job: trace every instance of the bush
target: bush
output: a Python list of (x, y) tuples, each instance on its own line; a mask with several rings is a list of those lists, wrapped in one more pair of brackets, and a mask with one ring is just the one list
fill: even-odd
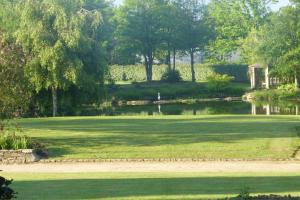
[(283, 100), (292, 99), (290, 100), (295, 100), (300, 98), (300, 93), (298, 89), (296, 89), (294, 84), (287, 84), (279, 86), (277, 89), (265, 90), (258, 90), (253, 92), (252, 95), (254, 100), (261, 101), (266, 101)]
[(1, 134), (0, 139), (0, 149), (3, 150), (15, 150), (24, 149), (28, 149), (32, 148), (31, 143), (28, 137), (26, 136), (18, 136), (14, 134)]
[(235, 64), (224, 64), (220, 65), (213, 65), (212, 67), (214, 72), (220, 74), (227, 74), (230, 76), (231, 76), (235, 77), (234, 81), (236, 82), (249, 83), (248, 71), (249, 69), (247, 65)]
[(177, 70), (172, 70), (168, 69), (162, 76), (161, 81), (168, 82), (178, 82), (182, 81), (182, 78), (179, 71)]
[(278, 90), (280, 90), (284, 92), (293, 93), (297, 91), (297, 89), (296, 89), (294, 84), (285, 84), (280, 86), (279, 85)]
[(246, 188), (243, 188), (237, 198), (241, 200), (250, 200), (251, 197), (250, 196), (249, 188), (248, 187), (244, 187)]
[(12, 180), (8, 180), (3, 177), (0, 177), (0, 199), (3, 200), (9, 200), (15, 198), (16, 198), (16, 192), (13, 191), (9, 186), (12, 182)]
[(14, 150), (25, 149), (29, 149), (33, 148), (33, 144), (32, 142), (27, 136), (21, 135), (22, 131), (18, 126), (8, 123), (4, 123), (6, 124), (2, 124), (2, 127), (0, 131), (0, 149), (3, 150)]
[(234, 80), (234, 77), (228, 76), (227, 74), (223, 75), (219, 74), (216, 74), (212, 75), (207, 78), (208, 80), (207, 86), (210, 91), (222, 91), (227, 88), (230, 84), (231, 81)]
[(122, 79), (122, 81), (128, 81), (128, 79), (126, 73), (123, 72)]

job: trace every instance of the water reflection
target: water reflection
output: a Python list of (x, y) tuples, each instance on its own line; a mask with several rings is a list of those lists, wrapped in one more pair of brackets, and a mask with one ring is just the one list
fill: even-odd
[(111, 115), (131, 115), (129, 116), (136, 115), (206, 115), (229, 114), (251, 114), (251, 104), (243, 102), (202, 102), (204, 103), (190, 104), (181, 104), (159, 105), (135, 106), (114, 107), (110, 114)]
[(252, 103), (252, 115), (264, 114), (267, 115), (299, 115), (299, 105), (285, 105), (287, 106), (279, 105), (274, 105), (268, 104), (262, 105), (260, 104), (258, 105), (254, 103)]
[[(157, 115), (219, 115), (230, 114), (239, 115), (239, 114), (248, 115), (299, 115), (299, 110), (300, 102), (265, 102), (267, 103), (261, 102), (251, 103), (239, 101), (238, 102), (216, 101), (210, 102), (202, 102), (194, 104), (180, 104), (158, 105), (134, 106), (128, 106), (96, 108), (91, 106), (89, 107), (72, 107), (72, 109), (68, 109), (64, 112), (59, 112), (63, 116), (133, 116), (150, 115), (148, 116)], [(49, 116), (46, 114), (39, 114), (38, 116), (34, 115), (29, 115), (30, 117), (34, 117)]]
[(281, 102), (280, 104), (272, 103), (259, 103), (237, 102), (225, 102), (206, 102), (194, 104), (182, 104), (160, 105), (134, 106), (115, 107), (109, 115), (172, 115), (208, 115), (231, 114), (268, 115), (299, 115), (299, 105), (294, 103)]

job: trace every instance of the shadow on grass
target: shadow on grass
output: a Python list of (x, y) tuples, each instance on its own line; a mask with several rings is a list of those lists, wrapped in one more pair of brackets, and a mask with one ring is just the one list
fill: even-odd
[(251, 193), (263, 193), (267, 194), (274, 193), (300, 193), (300, 176), (291, 177), (287, 176), (285, 177), (222, 177), (168, 178), (140, 178), (118, 179), (83, 179), (67, 180), (23, 181), (15, 181), (14, 184), (15, 189), (19, 192), (19, 198), (24, 200), (31, 199), (41, 199), (45, 200), (52, 199), (81, 199), (112, 198), (116, 199), (125, 197), (129, 198), (138, 197), (164, 196), (165, 197), (172, 195), (179, 196), (208, 195), (222, 195), (226, 196), (239, 193), (243, 187), (249, 187)]
[(166, 145), (182, 145), (208, 143), (233, 144), (243, 141), (250, 141), (256, 139), (263, 139), (267, 140), (279, 138), (298, 138), (294, 127), (299, 124), (298, 118), (280, 117), (260, 117), (238, 116), (219, 116), (217, 117), (197, 118), (185, 119), (187, 118), (177, 119), (168, 118), (156, 119), (143, 119), (131, 118), (127, 119), (117, 118), (73, 118), (39, 119), (25, 121), (21, 124), (26, 128), (31, 129), (35, 129), (31, 137), (48, 144), (48, 148), (57, 148), (57, 151), (50, 151), (56, 156), (62, 156), (67, 154), (68, 149), (72, 150), (77, 147), (92, 148), (100, 150), (104, 147), (150, 147)]
[[(130, 146), (152, 146), (178, 144), (185, 144), (203, 142), (209, 142), (232, 143), (241, 140), (260, 138), (270, 139), (275, 138), (297, 137), (294, 126), (300, 122), (292, 122), (283, 120), (269, 121), (240, 122), (236, 120), (232, 122), (222, 122), (222, 118), (214, 122), (214, 118), (209, 118), (207, 122), (202, 119), (179, 120), (151, 119), (147, 120), (137, 119), (93, 119), (53, 121), (42, 122), (22, 123), (25, 127), (37, 129), (42, 131), (44, 130), (57, 131), (57, 138), (55, 133), (44, 139), (51, 143), (64, 144), (82, 145), (93, 146), (94, 143)], [(31, 136), (43, 139), (43, 133)], [(232, 119), (229, 117), (224, 117), (224, 120)]]

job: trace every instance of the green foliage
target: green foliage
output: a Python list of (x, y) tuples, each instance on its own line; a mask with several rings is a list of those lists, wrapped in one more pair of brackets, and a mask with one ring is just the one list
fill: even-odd
[(300, 8), (297, 6), (290, 6), (283, 8), (278, 12), (272, 14), (269, 19), (269, 23), (265, 25), (264, 29), (262, 34), (258, 35), (258, 46), (256, 51), (256, 55), (260, 57), (263, 62), (272, 66), (272, 74), (277, 77), (286, 78), (292, 78), (299, 77), (300, 73), (300, 61), (299, 57), (300, 47), (300, 33), (299, 29), (300, 25)]
[(118, 36), (120, 41), (124, 44), (128, 44), (129, 49), (134, 48), (136, 53), (143, 56), (146, 71), (146, 75), (147, 81), (152, 81), (152, 68), (154, 57), (155, 52), (159, 47), (162, 41), (161, 33), (160, 14), (159, 10), (161, 5), (162, 5), (162, 1), (156, 0), (150, 0), (146, 1), (142, 0), (125, 0), (122, 6), (117, 10), (116, 15), (116, 20), (118, 25), (117, 30)]
[(0, 177), (0, 199), (3, 200), (8, 200), (12, 199), (17, 198), (17, 194), (14, 190), (9, 187), (12, 183), (13, 180), (9, 180), (1, 176)]
[(280, 89), (262, 90), (253, 92), (252, 95), (255, 101), (272, 101), (288, 99), (292, 100), (296, 100), (300, 98), (300, 95), (299, 90), (295, 90), (295, 86), (293, 86), (293, 89), (290, 85), (288, 86), (281, 86)]
[(294, 93), (298, 91), (298, 89), (296, 89), (294, 84), (285, 84), (280, 86), (279, 85), (278, 90), (279, 90), (283, 92), (292, 93)]
[[(115, 18), (117, 24), (116, 35), (118, 46), (116, 46), (116, 50), (121, 52), (121, 60), (124, 60), (123, 57), (130, 54), (129, 59), (138, 56), (142, 57), (146, 71), (145, 76), (148, 82), (149, 81), (153, 80), (153, 68), (154, 58), (165, 63), (171, 64), (171, 51), (175, 52), (179, 50), (192, 56), (199, 50), (203, 50), (210, 38), (210, 27), (207, 23), (208, 14), (206, 6), (202, 0), (180, 0), (172, 1), (150, 0), (146, 1), (142, 0), (125, 0), (124, 4), (117, 9)], [(193, 58), (191, 64), (193, 68), (194, 63)], [(194, 74), (193, 74), (193, 80), (195, 79)], [(124, 51), (127, 47), (128, 51)]]
[(182, 81), (182, 79), (179, 71), (177, 70), (168, 69), (162, 76), (161, 80), (165, 82), (178, 82)]
[(244, 42), (244, 40), (252, 30), (258, 30), (267, 22), (267, 18), (270, 13), (269, 7), (271, 2), (276, 2), (271, 0), (247, 0), (243, 1), (229, 0), (212, 0), (209, 4), (209, 11), (211, 19), (211, 23), (215, 25), (214, 26), (216, 31), (216, 39), (211, 42), (210, 49), (210, 53), (214, 60), (224, 62), (228, 60), (232, 57), (232, 53), (240, 50), (241, 46)]
[(234, 80), (234, 77), (229, 76), (226, 74), (223, 75), (219, 74), (213, 74), (208, 77), (208, 81), (207, 86), (209, 90), (214, 91), (223, 91), (229, 86), (231, 81)]
[[(227, 74), (236, 77), (234, 81), (239, 82), (247, 83), (249, 82), (247, 74), (248, 72), (248, 66), (244, 65), (215, 65), (195, 64), (196, 78), (198, 82), (207, 81), (207, 77), (215, 73), (223, 74)], [(113, 65), (109, 67), (109, 69), (111, 78), (116, 82), (120, 82), (124, 81), (124, 76), (128, 81), (135, 82), (145, 82), (145, 73), (143, 65), (129, 65), (123, 66), (117, 65)], [(190, 81), (191, 74), (191, 70), (189, 64), (178, 64), (177, 69), (181, 76), (183, 81)], [(161, 80), (161, 77), (164, 72), (168, 70), (168, 65), (153, 65), (153, 80), (157, 81)]]
[(31, 88), (28, 79), (24, 75), (24, 64), (25, 56), (23, 52), (21, 47), (6, 39), (0, 29), (0, 92), (0, 118), (9, 118), (20, 115), (26, 110), (30, 100), (31, 96)]
[(295, 85), (293, 84), (287, 84), (279, 86), (277, 90), (275, 90), (273, 98), (275, 99), (274, 95), (275, 96), (278, 96), (275, 98), (280, 99), (297, 98), (298, 95), (299, 97), (299, 90), (295, 88)]
[[(145, 79), (145, 75), (144, 66), (142, 65), (128, 65), (124, 66), (114, 65), (109, 67), (110, 72), (112, 79), (116, 81), (117, 82), (123, 81), (124, 73), (127, 78), (127, 80), (135, 82), (143, 82), (147, 79)], [(209, 67), (210, 66), (197, 64), (195, 67), (197, 72), (196, 75), (198, 81), (205, 81), (207, 76), (212, 73), (212, 69)], [(191, 74), (190, 66), (186, 64), (177, 64), (177, 69), (180, 73), (182, 79), (186, 81), (190, 80)], [(154, 65), (153, 68), (153, 80), (157, 81), (162, 79), (161, 78), (162, 74), (164, 74), (164, 72), (168, 70), (168, 66), (166, 65)]]
[[(101, 5), (97, 0), (85, 1), (77, 0), (73, 1), (65, 0), (56, 0), (52, 1), (44, 0), (40, 1), (34, 0), (27, 1), (18, 3), (19, 10), (21, 10), (20, 23), (16, 32), (17, 41), (20, 43), (25, 51), (29, 56), (26, 61), (25, 70), (25, 74), (32, 84), (37, 92), (43, 89), (52, 89), (53, 97), (53, 115), (55, 115), (57, 106), (57, 90), (62, 90), (67, 89), (73, 85), (86, 90), (95, 91), (102, 84), (105, 70), (105, 59), (104, 40), (103, 42), (104, 35), (102, 27), (103, 17), (100, 11)], [(100, 93), (94, 92), (95, 96)]]
[(2, 123), (2, 128), (0, 131), (0, 149), (3, 150), (14, 150), (25, 149), (29, 149), (33, 148), (33, 144), (31, 140), (26, 136), (22, 135), (22, 131), (19, 127), (14, 124), (10, 123), (6, 123), (3, 125)]
[(242, 189), (240, 193), (237, 198), (240, 200), (250, 200), (251, 199), (250, 195), (250, 191), (248, 190), (251, 190), (247, 187), (246, 187), (242, 188)]
[(4, 133), (0, 137), (0, 148), (3, 150), (12, 150), (27, 149), (31, 148), (30, 142), (28, 138), (29, 137), (23, 136), (17, 136), (17, 135)]
[(248, 65), (236, 64), (220, 64), (218, 65), (213, 65), (213, 70), (215, 73), (222, 74), (227, 74), (234, 77), (234, 81), (236, 82), (249, 83), (248, 73), (249, 67), (248, 69)]

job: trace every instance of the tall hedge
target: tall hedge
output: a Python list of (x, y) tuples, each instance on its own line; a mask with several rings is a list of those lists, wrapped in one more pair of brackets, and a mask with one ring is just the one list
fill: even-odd
[(235, 77), (235, 82), (249, 82), (248, 73), (248, 66), (246, 65), (228, 64), (226, 65), (214, 65), (212, 66), (214, 71), (217, 73), (222, 74), (227, 74), (231, 76)]
[[(247, 71), (248, 73), (248, 67), (245, 65), (215, 65), (195, 64), (196, 77), (197, 81), (206, 81), (208, 76), (215, 72), (222, 74), (227, 74), (235, 77), (235, 82), (248, 82)], [(109, 67), (110, 71), (111, 78), (116, 82), (123, 81), (135, 81), (137, 82), (146, 81), (146, 77), (145, 70), (144, 66), (140, 64), (136, 65), (128, 65), (124, 66), (118, 65), (113, 65)], [(184, 81), (191, 81), (191, 70), (190, 65), (186, 64), (178, 64), (177, 67)], [(153, 65), (153, 80), (161, 80), (162, 75), (167, 69), (167, 65)]]

